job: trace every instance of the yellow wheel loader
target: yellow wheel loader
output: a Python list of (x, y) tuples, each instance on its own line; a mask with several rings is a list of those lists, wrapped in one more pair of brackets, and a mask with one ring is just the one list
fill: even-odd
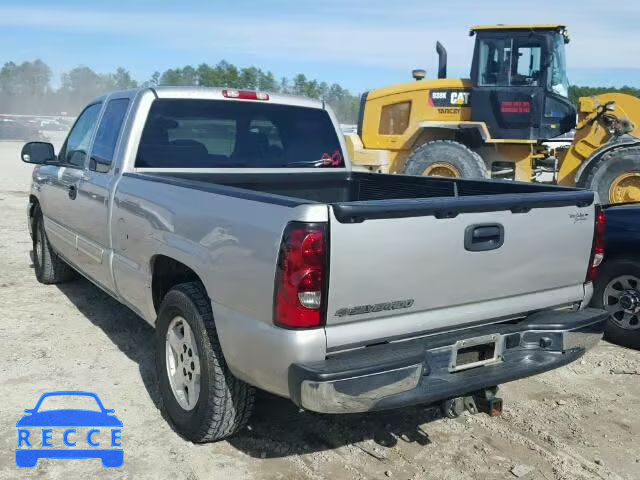
[[(357, 134), (346, 134), (347, 146), (354, 165), (376, 172), (468, 178), (494, 178), (544, 182), (588, 188), (596, 191), (604, 204), (640, 201), (640, 126), (640, 99), (627, 95), (613, 93), (579, 99), (578, 112), (568, 98), (569, 86), (566, 73), (565, 45), (570, 40), (564, 25), (479, 26), (471, 29), (470, 34), (476, 37), (470, 79), (448, 79), (446, 51), (438, 41), (436, 48), (439, 56), (438, 79), (426, 80), (424, 70), (413, 70), (413, 76), (416, 81), (371, 91), (362, 95)], [(545, 142), (575, 129), (575, 137), (569, 147), (552, 149)]]

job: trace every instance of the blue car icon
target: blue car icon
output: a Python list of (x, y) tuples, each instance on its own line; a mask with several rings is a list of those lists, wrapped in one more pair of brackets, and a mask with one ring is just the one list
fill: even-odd
[[(16, 465), (20, 467), (35, 467), (40, 458), (71, 459), (100, 458), (103, 466), (112, 468), (122, 466), (124, 459), (123, 450), (120, 443), (122, 422), (114, 415), (114, 410), (105, 408), (96, 393), (77, 391), (57, 391), (43, 394), (33, 409), (25, 409), (26, 414), (15, 424), (18, 428), (18, 447), (15, 453)], [(89, 397), (94, 399), (99, 409), (94, 410), (76, 409), (41, 409), (42, 403), (50, 397)], [(90, 428), (86, 436), (87, 448), (72, 448), (83, 443), (83, 438), (73, 427)], [(53, 445), (53, 428), (64, 431), (62, 445)], [(41, 443), (38, 433), (42, 433)], [(107, 445), (113, 448), (103, 448)], [(107, 430), (109, 435), (105, 437)]]

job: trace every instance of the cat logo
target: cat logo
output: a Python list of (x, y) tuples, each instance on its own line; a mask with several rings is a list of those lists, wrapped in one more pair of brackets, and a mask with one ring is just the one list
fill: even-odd
[(451, 99), (450, 101), (452, 105), (459, 105), (461, 106), (466, 105), (470, 102), (469, 101), (470, 92), (458, 91), (460, 92), (454, 91), (452, 92), (451, 93)]
[(465, 107), (469, 106), (471, 92), (467, 90), (436, 90), (430, 92), (428, 99), (429, 106), (440, 108)]

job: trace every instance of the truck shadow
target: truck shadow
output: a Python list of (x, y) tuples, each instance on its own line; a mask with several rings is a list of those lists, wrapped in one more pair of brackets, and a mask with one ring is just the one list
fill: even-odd
[(161, 410), (161, 398), (156, 385), (155, 364), (155, 333), (152, 327), (129, 309), (115, 300), (84, 278), (55, 285), (91, 323), (100, 328), (121, 351), (138, 364), (141, 378), (150, 397), (156, 407)]
[[(246, 428), (228, 441), (230, 445), (246, 454), (256, 458), (271, 458), (323, 451), (350, 445), (379, 460), (386, 457), (385, 449), (393, 447), (400, 442), (414, 442), (420, 445), (428, 445), (431, 441), (421, 425), (442, 417), (438, 409), (415, 407), (383, 412), (334, 416), (317, 414), (301, 410), (288, 400), (263, 392), (257, 392), (254, 414)], [(155, 370), (155, 330), (142, 319), (85, 279), (79, 279), (72, 282), (55, 285), (91, 323), (100, 328), (127, 357), (138, 364), (141, 379), (155, 407), (162, 411), (162, 401), (157, 386)]]
[(247, 428), (238, 435), (228, 440), (229, 444), (246, 454), (256, 458), (276, 458), (324, 451), (346, 446), (359, 450), (376, 460), (384, 460), (388, 454), (387, 449), (392, 448), (399, 443), (415, 443), (424, 447), (431, 443), (428, 433), (422, 428), (423, 424), (442, 418), (439, 408), (411, 407), (395, 410), (362, 414), (334, 415), (323, 415), (301, 410), (290, 401), (264, 392), (258, 391), (256, 397), (254, 413)]

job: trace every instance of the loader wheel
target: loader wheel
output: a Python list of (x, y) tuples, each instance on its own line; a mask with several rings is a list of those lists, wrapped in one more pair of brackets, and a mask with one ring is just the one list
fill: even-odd
[(438, 140), (421, 145), (413, 152), (407, 160), (404, 171), (405, 174), (419, 176), (437, 176), (455, 178), (480, 179), (489, 177), (484, 161), (480, 155), (458, 142), (446, 140)]
[(590, 170), (584, 183), (586, 187), (597, 192), (601, 203), (617, 203), (636, 202), (640, 201), (640, 148), (622, 148), (603, 155)]

